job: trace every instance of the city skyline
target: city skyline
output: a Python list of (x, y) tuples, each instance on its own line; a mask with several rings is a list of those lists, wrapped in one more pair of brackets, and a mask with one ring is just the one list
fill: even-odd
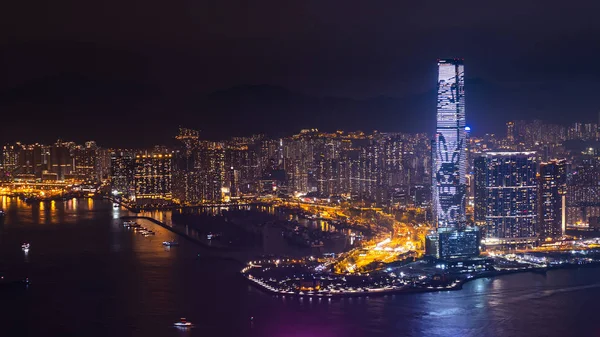
[(343, 131), (325, 132), (316, 128), (301, 129), (299, 133), (278, 137), (261, 134), (244, 137), (237, 136), (216, 141), (204, 139), (201, 131), (182, 127), (169, 144), (158, 144), (150, 148), (101, 148), (93, 140), (82, 144), (59, 140), (51, 144), (8, 143), (3, 146), (1, 167), (4, 193), (38, 200), (49, 200), (67, 193), (104, 193), (135, 209), (155, 209), (245, 204), (249, 200), (285, 200), (294, 199), (307, 203), (345, 203), (389, 208), (392, 213), (408, 208), (419, 211), (431, 229), (420, 229), (426, 256), (438, 258), (475, 257), (481, 253), (480, 242), (489, 249), (531, 246), (563, 238), (567, 228), (596, 228), (598, 221), (598, 204), (593, 202), (597, 177), (591, 172), (597, 163), (593, 159), (600, 154), (600, 123), (572, 122), (565, 126), (538, 120), (510, 120), (502, 125), (503, 134), (473, 135), (467, 122), (466, 105), (470, 90), (465, 80), (464, 59), (438, 59), (437, 102), (433, 137), (426, 132), (419, 133)]
[(0, 39), (0, 322), (5, 336), (229, 336), (233, 337), (522, 336), (585, 336), (598, 334), (596, 321), (588, 319), (600, 297), (600, 78), (599, 2), (529, 1), (280, 1), (106, 0), (97, 2), (32, 0), (7, 2), (3, 7)]

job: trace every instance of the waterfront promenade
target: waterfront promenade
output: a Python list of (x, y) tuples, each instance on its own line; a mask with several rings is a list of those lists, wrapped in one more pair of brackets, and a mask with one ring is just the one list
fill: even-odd
[[(419, 272), (419, 276), (401, 277), (405, 274), (399, 270), (408, 271), (420, 268), (404, 267), (382, 273), (376, 273), (368, 274), (360, 280), (352, 280), (353, 275), (336, 274), (325, 272), (313, 272), (314, 268), (307, 268), (299, 270), (285, 260), (270, 259), (268, 260), (250, 261), (240, 273), (251, 283), (266, 292), (282, 296), (317, 298), (326, 297), (355, 297), (374, 296), (392, 294), (402, 294), (461, 290), (463, 285), (476, 279), (497, 277), (505, 275), (531, 272), (540, 274), (544, 274), (550, 270), (592, 267), (600, 265), (600, 259), (588, 260), (584, 262), (576, 262), (539, 266), (531, 264), (515, 268), (485, 270), (466, 273), (450, 273), (445, 276), (441, 274), (428, 274)], [(313, 285), (306, 286), (307, 281)]]

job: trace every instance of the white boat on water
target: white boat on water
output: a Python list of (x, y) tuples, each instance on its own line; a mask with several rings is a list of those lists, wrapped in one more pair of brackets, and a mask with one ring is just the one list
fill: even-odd
[(28, 243), (23, 243), (22, 246), (23, 251), (28, 252), (30, 247), (30, 244)]
[(174, 322), (174, 326), (181, 329), (187, 329), (192, 327), (193, 325), (192, 323), (187, 321), (186, 318), (180, 318), (180, 321), (179, 321), (175, 323)]
[(123, 224), (124, 227), (130, 227), (136, 225), (136, 222), (134, 221), (124, 221)]
[(163, 241), (162, 245), (170, 247), (171, 246), (175, 246), (179, 245), (179, 243), (175, 241)]

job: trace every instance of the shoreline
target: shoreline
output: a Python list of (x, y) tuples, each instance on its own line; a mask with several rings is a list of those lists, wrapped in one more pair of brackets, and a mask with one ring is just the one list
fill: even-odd
[[(423, 287), (406, 286), (398, 289), (391, 289), (355, 292), (335, 293), (328, 292), (304, 293), (285, 291), (280, 291), (273, 289), (261, 284), (247, 273), (249, 267), (245, 262), (249, 260), (249, 256), (244, 258), (240, 257), (219, 255), (211, 255), (206, 258), (224, 259), (237, 262), (245, 266), (239, 273), (243, 278), (255, 287), (260, 290), (273, 295), (295, 297), (301, 298), (305, 297), (312, 298), (331, 298), (360, 297), (394, 295), (447, 291), (457, 291), (462, 289), (464, 284), (477, 279), (486, 278), (490, 278), (519, 273), (540, 273), (544, 274), (548, 271), (564, 269), (572, 269), (596, 267), (600, 266), (600, 262), (593, 262), (582, 264), (573, 264), (551, 265), (545, 267), (535, 268), (527, 268), (515, 270), (499, 270), (482, 272), (469, 278), (457, 279), (454, 285)], [(176, 229), (162, 222), (151, 217), (138, 215), (129, 215), (120, 217), (121, 220), (139, 219), (147, 220), (168, 230), (175, 234), (183, 237), (189, 241), (198, 245), (203, 248), (224, 254), (229, 253), (244, 253), (243, 251), (226, 247), (212, 246), (198, 239)]]
[(475, 280), (485, 278), (492, 278), (507, 275), (522, 273), (538, 273), (542, 272), (545, 275), (547, 271), (566, 269), (572, 269), (596, 267), (600, 267), (600, 261), (586, 264), (572, 264), (561, 266), (550, 266), (542, 268), (530, 268), (519, 270), (515, 270), (493, 271), (483, 272), (470, 278), (456, 281), (456, 285), (452, 286), (426, 287), (406, 287), (397, 289), (393, 289), (372, 291), (366, 291), (347, 293), (332, 293), (328, 292), (306, 293), (278, 291), (266, 287), (247, 275), (244, 269), (239, 274), (251, 284), (262, 291), (271, 294), (284, 297), (301, 298), (305, 297), (312, 298), (338, 298), (361, 297), (395, 295), (449, 291), (457, 291), (462, 290), (463, 285)]
[(254, 201), (241, 203), (216, 203), (193, 205), (178, 205), (176, 204), (168, 206), (152, 207), (143, 207), (132, 205), (127, 204), (117, 200), (110, 196), (104, 195), (101, 197), (123, 207), (134, 213), (140, 213), (144, 211), (169, 211), (191, 209), (202, 209), (234, 207), (257, 206), (270, 206), (270, 204), (265, 202), (258, 201)]

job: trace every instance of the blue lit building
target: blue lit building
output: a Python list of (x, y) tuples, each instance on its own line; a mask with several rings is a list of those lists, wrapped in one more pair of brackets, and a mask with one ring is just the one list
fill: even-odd
[(480, 236), (478, 228), (475, 227), (457, 231), (438, 232), (439, 242), (439, 254), (441, 258), (454, 257), (462, 257), (477, 256), (480, 252), (479, 250)]
[(469, 227), (461, 230), (443, 231), (432, 233), (426, 236), (426, 255), (441, 259), (478, 256), (480, 253), (480, 230), (476, 227)]

